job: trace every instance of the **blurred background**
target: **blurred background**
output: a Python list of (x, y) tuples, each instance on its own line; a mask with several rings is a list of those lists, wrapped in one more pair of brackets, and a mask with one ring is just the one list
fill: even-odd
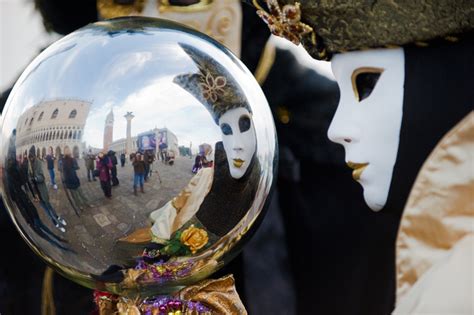
[[(39, 51), (60, 38), (63, 35), (53, 32), (47, 32), (44, 27), (42, 17), (39, 11), (35, 9), (34, 0), (0, 0), (0, 90), (2, 91), (10, 87), (15, 81), (21, 72), (38, 53)], [(312, 59), (301, 46), (296, 46), (286, 40), (271, 36), (271, 40), (280, 47), (289, 50), (296, 55), (298, 59), (301, 63), (313, 68), (329, 78), (333, 78), (329, 62), (323, 62)]]

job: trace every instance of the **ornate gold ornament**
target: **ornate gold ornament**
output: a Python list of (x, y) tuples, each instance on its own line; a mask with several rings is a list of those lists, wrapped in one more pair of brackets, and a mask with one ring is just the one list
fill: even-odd
[(267, 0), (266, 2), (270, 12), (266, 12), (261, 6), (257, 12), (257, 13), (264, 21), (268, 26), (272, 34), (289, 40), (296, 45), (300, 45), (303, 35), (314, 33), (313, 28), (301, 21), (301, 13), (300, 4), (298, 1), (293, 5), (289, 4), (285, 5), (281, 9), (277, 0)]
[(223, 96), (225, 92), (223, 88), (226, 86), (227, 82), (226, 78), (223, 76), (219, 76), (213, 77), (211, 73), (207, 73), (204, 78), (203, 75), (203, 82), (199, 84), (203, 92), (203, 97), (207, 100), (214, 102), (218, 101), (218, 96)]

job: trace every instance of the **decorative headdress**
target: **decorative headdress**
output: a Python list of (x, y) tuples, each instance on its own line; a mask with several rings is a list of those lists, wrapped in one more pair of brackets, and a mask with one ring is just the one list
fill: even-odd
[(348, 51), (416, 44), (424, 46), (433, 40), (441, 39), (455, 42), (460, 34), (474, 31), (474, 0), (436, 0), (424, 1), (402, 0), (381, 0), (377, 1), (361, 0), (344, 1), (338, 0), (302, 0), (298, 2), (291, 0), (265, 0), (264, 4), (254, 0), (246, 0), (258, 9), (257, 13), (267, 24), (274, 35), (284, 37), (296, 44), (301, 43), (313, 58), (321, 60), (330, 60), (333, 54)]
[(183, 74), (175, 77), (173, 81), (192, 95), (208, 109), (217, 124), (220, 117), (228, 110), (241, 107), (245, 108), (250, 112), (252, 112), (245, 95), (240, 86), (226, 69), (214, 59), (206, 53), (194, 47), (181, 43), (179, 44), (186, 53), (194, 62), (200, 71), (196, 73)]

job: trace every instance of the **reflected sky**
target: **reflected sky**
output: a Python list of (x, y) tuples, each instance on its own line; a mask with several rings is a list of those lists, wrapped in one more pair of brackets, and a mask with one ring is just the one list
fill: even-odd
[(193, 97), (171, 81), (178, 74), (196, 72), (197, 69), (193, 62), (176, 43), (176, 36), (181, 36), (171, 31), (160, 33), (160, 39), (152, 35), (154, 31), (145, 32), (104, 35), (103, 31), (91, 28), (65, 37), (43, 53), (41, 60), (30, 65), (29, 75), (22, 78), (16, 92), (15, 99), (21, 99), (26, 106), (20, 106), (25, 110), (43, 100), (64, 99), (75, 99), (91, 101), (92, 105), (85, 127), (84, 140), (90, 146), (100, 148), (103, 144), (104, 121), (109, 111), (113, 108), (114, 114), (114, 140), (126, 137), (126, 120), (122, 117), (130, 110), (135, 116), (132, 122), (132, 135), (153, 129), (167, 127), (178, 137), (179, 145), (189, 146), (192, 141), (194, 149), (202, 142), (213, 143), (221, 139), (219, 129), (206, 109)]

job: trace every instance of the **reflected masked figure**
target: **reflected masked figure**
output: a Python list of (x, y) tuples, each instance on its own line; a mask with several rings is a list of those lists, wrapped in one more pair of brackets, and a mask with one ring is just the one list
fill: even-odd
[[(182, 87), (197, 99), (208, 109), (221, 131), (223, 140), (215, 145), (214, 167), (201, 168), (186, 187), (174, 198), (164, 206), (151, 213), (150, 217), (153, 223), (150, 236), (149, 228), (139, 230), (120, 240), (121, 242), (145, 244), (151, 241), (164, 245), (159, 251), (169, 256), (177, 256), (195, 254), (208, 247), (235, 228), (250, 208), (254, 199), (260, 175), (260, 166), (255, 156), (257, 147), (255, 129), (252, 119), (252, 112), (241, 89), (230, 77), (223, 67), (211, 60), (210, 56), (192, 47), (181, 44), (183, 49), (195, 63), (198, 68), (198, 73), (185, 74), (175, 77), (174, 82)], [(196, 244), (185, 245), (182, 237), (187, 234), (199, 235), (200, 240)], [(168, 246), (172, 244), (181, 243), (181, 246)]]

